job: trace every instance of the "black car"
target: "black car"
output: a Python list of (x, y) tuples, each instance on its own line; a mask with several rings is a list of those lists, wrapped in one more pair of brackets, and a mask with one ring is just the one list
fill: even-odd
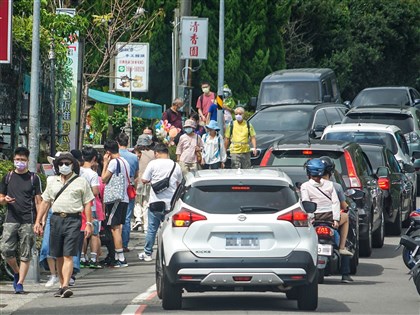
[(383, 218), (382, 222), (386, 223), (386, 232), (392, 235), (400, 235), (402, 227), (402, 222), (407, 219), (409, 214), (413, 209), (413, 205), (415, 201), (412, 196), (412, 184), (405, 172), (412, 172), (414, 167), (405, 163), (402, 170), (400, 165), (390, 150), (380, 145), (364, 144), (360, 145), (368, 157), (374, 169), (377, 170), (379, 188), (383, 191)]
[(306, 140), (311, 130), (313, 130), (312, 137), (320, 137), (326, 126), (333, 124), (340, 123), (344, 117), (347, 107), (339, 104), (307, 104), (303, 105), (283, 105), (266, 107), (256, 112), (249, 120), (255, 130), (258, 150), (259, 154), (255, 157), (251, 154), (251, 159), (252, 165), (259, 165), (266, 150), (275, 142), (286, 139), (301, 140)]
[[(380, 248), (383, 244), (384, 230), (382, 220), (382, 212), (381, 203), (382, 193), (377, 184), (377, 179), (368, 158), (361, 148), (359, 144), (351, 142), (316, 140), (309, 141), (281, 141), (268, 150), (262, 160), (261, 166), (275, 167), (279, 167), (284, 170), (287, 174), (300, 173), (303, 179), (305, 178), (303, 166), (306, 161), (311, 158), (318, 158), (322, 156), (328, 156), (334, 161), (337, 171), (342, 175), (346, 188), (350, 188), (362, 190), (365, 194), (363, 199), (355, 201), (357, 206), (359, 217), (359, 251), (361, 256), (370, 256), (372, 251), (372, 246)], [(372, 242), (379, 239), (379, 242)], [(379, 233), (379, 237), (375, 236)]]
[(384, 105), (413, 106), (420, 104), (420, 93), (415, 89), (411, 87), (401, 86), (394, 86), (390, 87), (372, 87), (363, 89), (355, 98), (351, 104), (351, 107), (366, 106)]

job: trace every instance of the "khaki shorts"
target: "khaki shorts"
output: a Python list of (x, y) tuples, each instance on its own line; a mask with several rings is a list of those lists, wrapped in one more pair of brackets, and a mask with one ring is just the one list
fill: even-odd
[(231, 169), (235, 169), (239, 168), (244, 169), (250, 169), (251, 167), (251, 153), (249, 152), (245, 153), (231, 153)]
[(32, 257), (32, 248), (35, 242), (35, 235), (33, 231), (33, 225), (31, 224), (7, 223), (3, 223), (3, 233), (0, 247), (1, 249), (2, 256), (4, 259), (8, 259), (17, 257), (18, 242), (19, 243), (20, 261), (29, 261)]

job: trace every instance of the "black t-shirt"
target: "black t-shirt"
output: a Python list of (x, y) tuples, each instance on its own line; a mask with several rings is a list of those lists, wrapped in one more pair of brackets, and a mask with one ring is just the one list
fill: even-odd
[[(20, 174), (13, 172), (10, 177), (8, 172), (2, 179), (0, 183), (0, 193), (16, 199), (15, 203), (9, 203), (5, 222), (10, 223), (18, 223), (22, 224), (29, 223), (34, 223), (36, 216), (36, 210), (33, 190), (35, 191), (35, 195), (41, 195), (41, 184), (39, 178), (35, 173), (33, 179), (33, 186), (31, 179), (31, 172)], [(7, 186), (6, 184), (6, 180), (9, 175), (10, 180)]]

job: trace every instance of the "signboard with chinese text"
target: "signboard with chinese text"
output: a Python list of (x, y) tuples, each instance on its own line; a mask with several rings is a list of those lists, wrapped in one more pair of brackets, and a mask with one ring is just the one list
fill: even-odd
[[(60, 110), (62, 114), (62, 131), (63, 133), (61, 146), (63, 151), (69, 151), (72, 149), (76, 148), (78, 132), (78, 124), (77, 124), (79, 116), (77, 105), (78, 74), (79, 70), (79, 44), (78, 40), (72, 37), (68, 47), (66, 65), (67, 69), (72, 75), (71, 81), (72, 85), (63, 91), (63, 97)], [(57, 9), (57, 14), (66, 14), (72, 16), (76, 14), (74, 9), (65, 8), (63, 9)], [(78, 34), (75, 34), (76, 38)]]
[(0, 0), (0, 63), (11, 63), (12, 38), (12, 0)]
[(114, 60), (115, 68), (115, 91), (123, 91), (130, 92), (130, 80), (121, 80), (122, 77), (126, 77), (131, 80), (131, 92), (148, 92), (149, 72), (149, 43), (125, 43), (121, 42), (116, 44), (118, 53)]
[(182, 17), (181, 20), (181, 59), (207, 59), (208, 45), (208, 18)]

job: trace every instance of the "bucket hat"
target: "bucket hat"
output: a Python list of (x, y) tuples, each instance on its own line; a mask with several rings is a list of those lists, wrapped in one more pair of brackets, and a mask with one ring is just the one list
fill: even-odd
[(216, 130), (214, 131), (219, 131), (220, 129), (216, 121), (215, 120), (211, 120), (208, 125), (205, 126), (206, 128)]
[(190, 119), (187, 119), (185, 122), (183, 127), (186, 128), (184, 127), (189, 127), (196, 128), (196, 124), (194, 120)]

